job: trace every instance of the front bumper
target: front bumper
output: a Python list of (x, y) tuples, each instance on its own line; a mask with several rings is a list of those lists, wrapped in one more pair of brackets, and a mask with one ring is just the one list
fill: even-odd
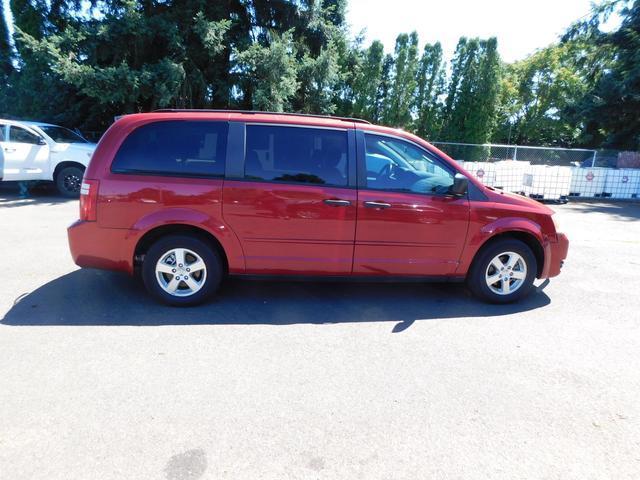
[(100, 228), (95, 222), (91, 222), (78, 220), (67, 229), (70, 252), (75, 263), (81, 267), (115, 270), (129, 273), (133, 273), (133, 250), (135, 246), (135, 239), (130, 230), (124, 229)]
[(560, 274), (564, 261), (567, 257), (569, 245), (569, 241), (565, 234), (557, 233), (553, 238), (549, 238), (544, 247), (545, 259), (543, 270), (539, 278), (549, 278), (554, 277)]

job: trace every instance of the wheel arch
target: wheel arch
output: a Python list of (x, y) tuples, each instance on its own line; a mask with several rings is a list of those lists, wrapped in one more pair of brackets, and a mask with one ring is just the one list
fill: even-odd
[(469, 272), (482, 252), (497, 242), (507, 239), (516, 239), (526, 244), (532, 251), (536, 260), (536, 279), (541, 276), (544, 266), (545, 255), (543, 246), (537, 236), (530, 232), (522, 230), (505, 230), (507, 231), (502, 231), (486, 239), (475, 252), (469, 270)]
[(75, 167), (80, 168), (83, 172), (86, 171), (86, 166), (81, 163), (77, 161), (68, 160), (64, 160), (58, 163), (57, 163), (52, 173), (52, 181), (56, 181), (57, 176), (62, 169), (69, 167)]
[(137, 242), (134, 249), (133, 258), (134, 271), (139, 269), (146, 253), (152, 244), (161, 238), (168, 235), (190, 235), (201, 239), (211, 246), (220, 256), (223, 262), (224, 270), (225, 275), (229, 270), (229, 263), (226, 251), (217, 237), (207, 230), (193, 225), (182, 223), (174, 223), (155, 226), (143, 234)]

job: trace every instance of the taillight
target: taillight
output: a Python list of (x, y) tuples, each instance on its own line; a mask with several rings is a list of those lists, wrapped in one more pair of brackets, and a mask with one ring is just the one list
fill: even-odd
[(80, 220), (87, 221), (96, 221), (98, 191), (99, 181), (95, 180), (83, 179), (80, 192)]

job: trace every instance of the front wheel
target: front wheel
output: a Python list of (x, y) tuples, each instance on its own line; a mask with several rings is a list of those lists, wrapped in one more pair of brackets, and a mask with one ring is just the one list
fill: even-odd
[(523, 242), (513, 239), (505, 239), (496, 242), (481, 250), (474, 261), (467, 277), (467, 284), (469, 288), (475, 295), (484, 300), (493, 303), (508, 303), (516, 301), (530, 293), (536, 276), (537, 268), (536, 258), (530, 248)]
[(83, 177), (84, 171), (81, 167), (73, 166), (69, 166), (61, 169), (56, 176), (55, 181), (58, 192), (65, 197), (73, 198), (79, 196)]
[(166, 304), (177, 306), (189, 306), (199, 304), (215, 293), (219, 286), (223, 275), (223, 264), (217, 252), (207, 243), (199, 238), (185, 235), (171, 235), (162, 238), (151, 246), (145, 256), (142, 268), (142, 277), (146, 288), (155, 298)]

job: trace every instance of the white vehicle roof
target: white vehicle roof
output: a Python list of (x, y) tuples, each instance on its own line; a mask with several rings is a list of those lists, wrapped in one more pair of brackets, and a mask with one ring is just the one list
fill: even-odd
[(58, 126), (60, 125), (51, 124), (51, 123), (32, 121), (20, 121), (20, 123), (22, 123), (26, 125), (39, 126)]
[[(77, 132), (66, 127), (62, 127), (62, 126), (45, 122), (32, 121), (20, 120), (16, 120), (4, 119), (0, 118), (0, 122), (8, 125), (12, 125), (23, 126), (35, 132), (45, 136), (50, 139), (51, 139), (50, 135), (41, 127), (52, 127), (63, 128), (71, 131), (77, 134)], [(78, 134), (88, 145), (93, 143), (88, 141), (80, 134)]]
[(48, 126), (58, 126), (56, 125), (45, 122), (31, 121), (12, 119), (6, 119), (0, 118), (0, 122), (5, 123), (22, 124), (26, 125), (41, 126), (39, 125)]
[(27, 121), (11, 119), (4, 119), (0, 118), (0, 123), (11, 125), (16, 125), (20, 126), (20, 125), (28, 127), (50, 127), (48, 126), (58, 127), (58, 125), (48, 123), (44, 122), (31, 121)]

